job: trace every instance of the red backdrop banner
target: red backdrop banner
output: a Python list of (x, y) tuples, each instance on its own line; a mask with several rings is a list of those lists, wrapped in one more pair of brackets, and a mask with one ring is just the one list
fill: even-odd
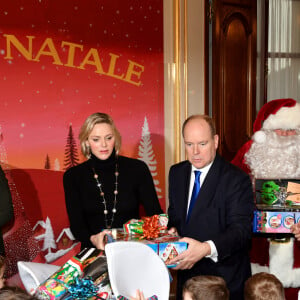
[[(78, 133), (81, 125), (87, 116), (95, 112), (105, 112), (112, 116), (122, 136), (122, 145), (121, 154), (144, 160), (150, 168), (161, 203), (165, 209), (164, 162), (164, 117), (163, 17), (163, 0), (146, 0), (142, 1), (130, 0), (90, 0), (86, 1), (72, 0), (12, 0), (2, 1), (0, 9), (0, 79), (1, 83), (0, 120), (1, 137), (0, 152), (1, 163), (8, 176), (13, 193), (14, 202), (18, 202), (15, 209), (30, 222), (32, 229), (36, 222), (54, 214), (48, 202), (50, 193), (64, 213), (64, 201), (61, 178), (65, 168), (71, 165), (66, 156), (68, 150), (68, 138), (73, 138), (77, 144), (74, 155), (78, 155), (78, 163), (83, 160), (78, 143)], [(30, 203), (39, 209), (33, 211)], [(55, 216), (51, 216), (51, 221), (53, 226)], [(54, 228), (55, 237), (60, 233)], [(28, 189), (21, 184), (26, 181)]]

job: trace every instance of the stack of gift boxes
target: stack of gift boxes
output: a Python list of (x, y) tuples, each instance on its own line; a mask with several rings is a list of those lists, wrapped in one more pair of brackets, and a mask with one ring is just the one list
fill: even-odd
[(258, 233), (273, 233), (277, 234), (279, 233), (290, 234), (290, 230), (292, 225), (300, 221), (300, 181), (297, 179), (260, 179), (256, 178), (254, 181), (254, 191), (256, 207), (257, 208), (254, 212), (253, 227), (253, 232)]
[[(81, 299), (111, 299), (113, 296), (109, 280), (108, 269), (106, 259), (104, 252), (93, 248), (86, 248), (66, 262), (62, 267), (38, 287), (34, 294), (38, 299), (45, 300), (49, 300), (58, 299), (62, 300)], [(147, 245), (156, 252), (165, 263), (167, 267), (175, 267), (170, 264), (170, 260), (178, 255), (182, 252), (187, 249), (187, 243), (183, 242), (179, 242), (179, 236), (168, 234), (167, 228), (168, 218), (167, 214), (162, 214), (137, 220), (133, 219), (124, 224), (122, 228), (112, 229), (112, 235), (107, 236), (107, 242), (124, 241), (134, 241), (143, 243)]]
[(147, 245), (157, 253), (161, 259), (165, 262), (166, 266), (170, 268), (175, 267), (174, 263), (173, 265), (169, 264), (170, 260), (175, 257), (187, 249), (187, 243), (178, 241), (180, 237), (176, 235), (168, 233), (167, 229), (168, 219), (168, 215), (165, 214), (155, 215), (151, 217), (145, 217), (139, 220), (133, 219), (124, 224), (122, 229), (112, 229), (112, 238), (109, 238), (109, 242), (118, 241), (134, 241), (141, 242)]

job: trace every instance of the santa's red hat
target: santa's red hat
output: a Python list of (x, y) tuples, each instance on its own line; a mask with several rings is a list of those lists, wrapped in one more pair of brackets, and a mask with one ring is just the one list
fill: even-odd
[(293, 99), (288, 98), (286, 99), (279, 99), (268, 102), (261, 108), (254, 123), (253, 128), (253, 140), (259, 143), (265, 142), (265, 135), (263, 130), (286, 129), (295, 129), (300, 127), (300, 105)]
[(253, 133), (252, 139), (242, 146), (232, 161), (233, 164), (237, 165), (249, 173), (248, 167), (245, 163), (244, 156), (250, 148), (253, 141), (258, 143), (262, 143), (266, 141), (266, 136), (263, 130), (286, 129), (284, 130), (300, 128), (300, 104), (296, 100), (289, 98), (284, 99), (278, 99), (270, 101), (263, 105), (263, 106), (258, 113), (257, 117), (253, 125)]

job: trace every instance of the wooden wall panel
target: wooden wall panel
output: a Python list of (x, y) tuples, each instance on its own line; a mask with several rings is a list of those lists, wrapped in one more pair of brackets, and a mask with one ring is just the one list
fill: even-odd
[(215, 17), (213, 27), (213, 72), (212, 76), (213, 116), (216, 121), (217, 131), (220, 136), (220, 142), (219, 153), (229, 160), (231, 160), (240, 147), (246, 142), (251, 134), (252, 127), (255, 111), (255, 77), (256, 39), (256, 6), (253, 1), (234, 1), (215, 1)]

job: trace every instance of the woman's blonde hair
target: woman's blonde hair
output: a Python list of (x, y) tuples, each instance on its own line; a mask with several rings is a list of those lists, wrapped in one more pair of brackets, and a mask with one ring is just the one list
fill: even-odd
[(104, 123), (110, 125), (113, 131), (114, 136), (115, 140), (115, 150), (118, 155), (118, 153), (121, 147), (121, 136), (115, 125), (113, 120), (108, 114), (102, 113), (97, 112), (89, 116), (85, 121), (80, 130), (79, 137), (81, 148), (82, 153), (85, 157), (90, 158), (91, 152), (90, 148), (86, 143), (91, 132), (96, 124), (99, 124)]

